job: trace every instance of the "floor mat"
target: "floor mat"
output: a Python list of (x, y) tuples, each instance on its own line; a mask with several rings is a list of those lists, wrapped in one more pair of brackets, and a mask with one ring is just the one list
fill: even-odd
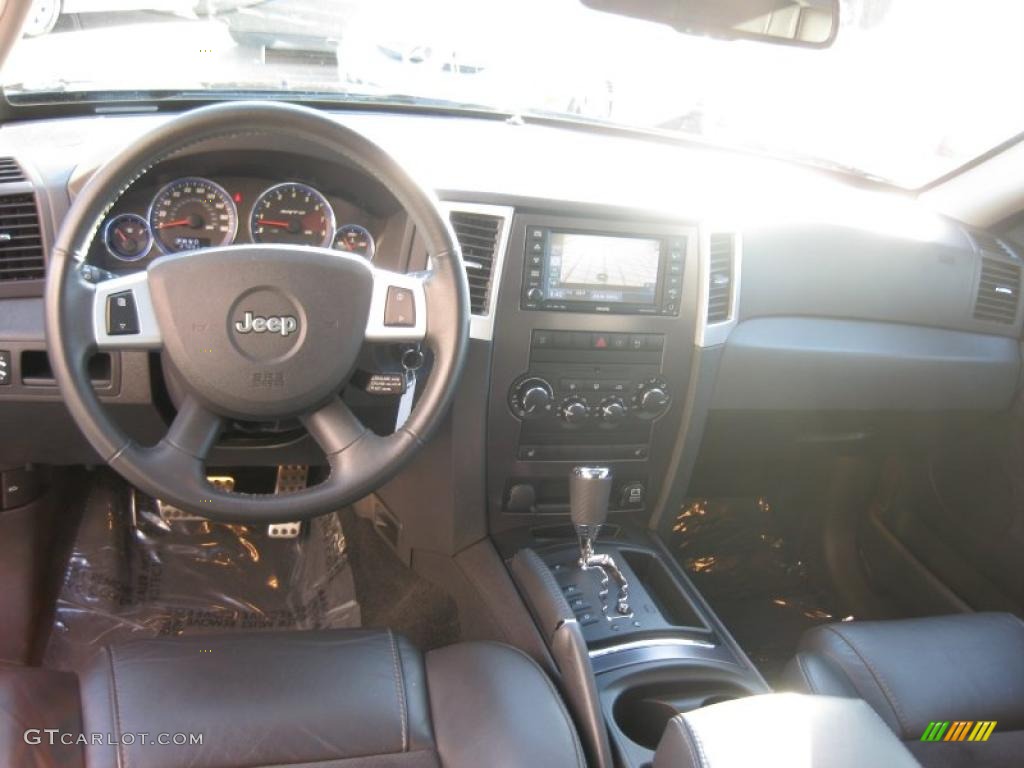
[(388, 627), (410, 639), (418, 647), (427, 650), (455, 643), (460, 639), (460, 626), (456, 602), (447, 592), (418, 575), (404, 565), (376, 531), (370, 521), (358, 517), (349, 510), (341, 517), (348, 536), (350, 561), (361, 608), (363, 625), (367, 627)]
[(216, 632), (359, 627), (361, 621), (346, 541), (338, 515), (324, 516), (304, 525), (302, 534), (294, 539), (270, 539), (264, 526), (227, 525), (200, 521), (180, 521), (169, 524), (140, 504), (133, 509), (130, 489), (110, 477), (93, 483), (56, 603), (55, 620), (43, 659), (44, 667), (77, 670), (98, 646), (127, 639)]
[(817, 624), (850, 619), (842, 614), (838, 601), (820, 579), (814, 577), (801, 549), (798, 532), (775, 512), (767, 499), (696, 499), (685, 506), (677, 516), (667, 544), (713, 609), (771, 685), (776, 681), (782, 668), (795, 652), (801, 633)]

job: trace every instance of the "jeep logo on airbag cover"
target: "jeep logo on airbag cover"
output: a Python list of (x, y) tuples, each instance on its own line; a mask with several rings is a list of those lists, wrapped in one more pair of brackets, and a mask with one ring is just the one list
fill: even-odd
[(245, 334), (250, 333), (278, 333), (282, 336), (287, 336), (295, 332), (298, 328), (298, 321), (294, 316), (290, 315), (267, 317), (256, 315), (251, 311), (246, 310), (242, 319), (234, 323), (235, 330), (239, 333)]

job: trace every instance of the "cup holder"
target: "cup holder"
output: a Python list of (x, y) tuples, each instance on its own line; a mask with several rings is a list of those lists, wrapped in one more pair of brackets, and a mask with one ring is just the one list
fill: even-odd
[(690, 674), (682, 679), (650, 681), (624, 685), (614, 700), (612, 708), (612, 715), (619, 730), (631, 741), (651, 751), (655, 750), (670, 719), (678, 714), (749, 695), (753, 692), (746, 686), (735, 680), (715, 673), (709, 674)]

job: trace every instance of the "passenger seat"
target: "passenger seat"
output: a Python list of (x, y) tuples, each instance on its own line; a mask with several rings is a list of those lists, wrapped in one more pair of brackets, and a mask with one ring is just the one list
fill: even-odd
[[(1009, 613), (978, 613), (887, 621), (839, 623), (817, 627), (804, 634), (797, 654), (785, 669), (783, 689), (833, 696), (860, 697), (869, 703), (925, 767), (958, 768), (962, 766), (1019, 766), (1024, 764), (1024, 622)], [(971, 740), (972, 736), (985, 736), (978, 723), (994, 721), (996, 725), (986, 741)], [(921, 740), (931, 725), (931, 734), (942, 733), (938, 741)]]

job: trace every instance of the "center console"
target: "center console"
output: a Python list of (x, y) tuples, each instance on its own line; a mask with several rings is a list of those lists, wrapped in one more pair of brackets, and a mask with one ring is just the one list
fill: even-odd
[(522, 595), (550, 649), (593, 766), (614, 766), (648, 767), (671, 718), (715, 704), (767, 692), (764, 681), (701, 598), (663, 544), (648, 531), (630, 525), (606, 526), (613, 477), (606, 466), (578, 466), (569, 471), (570, 517), (576, 541), (555, 529), (539, 528), (504, 537), (498, 542)]
[(490, 530), (550, 650), (593, 765), (649, 766), (659, 739), (671, 717), (713, 703), (768, 691), (762, 678), (694, 588), (682, 568), (647, 525), (653, 513), (661, 514), (681, 447), (701, 300), (698, 228), (674, 224), (518, 213), (513, 221), (495, 313), (487, 428), (487, 499)]
[(495, 532), (537, 523), (549, 523), (569, 511), (567, 467), (596, 462), (609, 466), (616, 482), (611, 492), (611, 512), (633, 515), (649, 512), (661, 492), (682, 417), (694, 341), (697, 298), (697, 227), (523, 214), (514, 219), (496, 311), (488, 426), (487, 486), (490, 527)]

